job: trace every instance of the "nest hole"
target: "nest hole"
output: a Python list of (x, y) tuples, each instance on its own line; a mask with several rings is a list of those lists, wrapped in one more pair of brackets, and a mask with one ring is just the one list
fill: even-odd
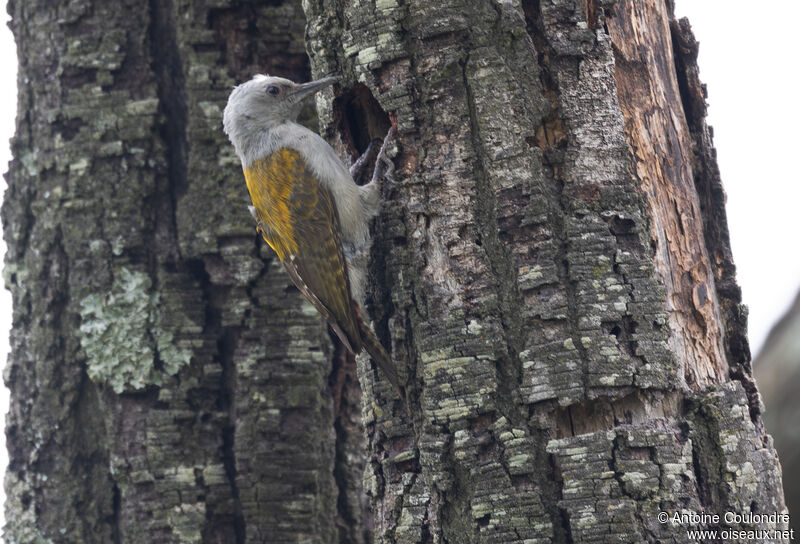
[(383, 141), (391, 126), (389, 115), (385, 112), (367, 87), (361, 83), (357, 83), (336, 99), (334, 103), (334, 110), (338, 115), (339, 130), (348, 151), (354, 159), (362, 155), (367, 149), (373, 140)]

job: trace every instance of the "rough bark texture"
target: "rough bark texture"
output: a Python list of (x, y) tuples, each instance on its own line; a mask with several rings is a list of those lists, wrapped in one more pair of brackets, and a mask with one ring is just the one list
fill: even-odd
[[(517, 1), (307, 1), (308, 41), (314, 74), (344, 73), (344, 88), (366, 87), (398, 131), (397, 184), (386, 189), (387, 204), (376, 230), (372, 313), (411, 385), (410, 418), (363, 364), (358, 375), (368, 394), (363, 417), (371, 445), (364, 485), (374, 504), (376, 540), (396, 542), (596, 542), (686, 540), (685, 526), (659, 523), (655, 515), (662, 510), (771, 512), (784, 510), (778, 462), (761, 423), (761, 408), (752, 380), (740, 296), (731, 262), (721, 189), (696, 64), (697, 47), (686, 21), (675, 21), (669, 5), (657, 0), (608, 2), (565, 0)], [(322, 102), (321, 125), (326, 136), (351, 152), (371, 125), (342, 114), (342, 97)], [(360, 117), (376, 117), (374, 106)]]
[(298, 294), (276, 260), (255, 236), (240, 166), (221, 128), (221, 113), (231, 86), (261, 70), (303, 81), (309, 77), (301, 2), (191, 1), (93, 1), (53, 2), (24, 0), (9, 3), (20, 61), (18, 126), (3, 217), (9, 249), (5, 273), (14, 295), (13, 349), (6, 376), (13, 403), (8, 417), (7, 542), (216, 542), (336, 541), (340, 532), (354, 542), (363, 541), (359, 457), (364, 437), (352, 420), (359, 401), (354, 364), (337, 366), (336, 407), (329, 383), (334, 355), (326, 331), (314, 309)]
[[(320, 128), (345, 157), (353, 157), (396, 126), (395, 183), (384, 185), (385, 207), (375, 224), (368, 313), (410, 388), (406, 408), (366, 357), (354, 368), (254, 233), (239, 165), (221, 130), (221, 112), (231, 86), (260, 70), (301, 80), (310, 77), (299, 2), (228, 0), (16, 2), (9, 3), (20, 54), (20, 113), (3, 219), (9, 249), (5, 274), (15, 300), (11, 361), (5, 374), (13, 402), (8, 421), (8, 542), (597, 542), (686, 541), (685, 526), (658, 523), (658, 511), (783, 512), (779, 465), (761, 421), (725, 223), (724, 202), (696, 67), (697, 46), (685, 21), (676, 21), (661, 0), (436, 0), (304, 0), (306, 43), (315, 76), (342, 75), (341, 83), (318, 98)], [(362, 488), (371, 501), (372, 515), (365, 515)]]

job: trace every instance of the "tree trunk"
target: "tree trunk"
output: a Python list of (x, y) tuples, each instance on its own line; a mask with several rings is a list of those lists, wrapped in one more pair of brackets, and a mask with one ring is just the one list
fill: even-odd
[(13, 398), (7, 426), (10, 461), (6, 482), (7, 542), (222, 542), (335, 541), (339, 533), (354, 543), (363, 541), (359, 466), (350, 462), (365, 448), (357, 420), (359, 396), (354, 370), (348, 380), (346, 365), (337, 377), (337, 414), (329, 384), (333, 354), (323, 323), (294, 288), (276, 258), (255, 237), (240, 165), (221, 129), (222, 109), (232, 85), (263, 69), (301, 81), (311, 76), (303, 44), (304, 18), (299, 0), (282, 2), (133, 0), (54, 2), (24, 0), (10, 2), (20, 61), (18, 126), (3, 217), (9, 246), (6, 274), (14, 296), (13, 348), (6, 379)]
[[(20, 60), (20, 112), (3, 218), (9, 249), (5, 274), (15, 298), (11, 357), (5, 376), (13, 395), (8, 420), (8, 542), (598, 542), (685, 541), (692, 528), (786, 528), (786, 521), (684, 524), (658, 521), (658, 512), (763, 513), (785, 512), (777, 457), (764, 431), (729, 245), (721, 186), (696, 67), (697, 46), (686, 21), (674, 21), (671, 4), (655, 0), (478, 0), (408, 1), (304, 0), (310, 69), (303, 47), (304, 16), (298, 1), (169, 0), (59, 3), (11, 0)], [(342, 82), (318, 98), (320, 132), (346, 157), (353, 158), (396, 126), (395, 183), (384, 184), (385, 205), (374, 227), (368, 313), (409, 387), (408, 405), (402, 404), (367, 357), (352, 365), (254, 231), (239, 163), (221, 129), (221, 112), (231, 86), (260, 70), (298, 80), (337, 74)]]
[[(608, 2), (564, 0), (518, 1), (334, 2), (308, 1), (308, 46), (315, 75), (343, 72), (347, 89), (363, 84), (379, 105), (361, 115), (381, 110), (399, 128), (398, 183), (386, 189), (387, 206), (376, 229), (372, 314), (411, 385), (410, 421), (388, 394), (365, 406), (364, 421), (371, 444), (364, 485), (372, 500), (377, 542), (596, 542), (686, 540), (687, 525), (658, 522), (659, 511), (768, 513), (784, 511), (778, 462), (761, 423), (761, 407), (751, 376), (744, 310), (734, 278), (721, 189), (696, 63), (697, 46), (686, 21), (675, 21), (670, 4), (657, 0)], [(341, 115), (341, 99), (323, 104), (321, 119), (325, 136), (346, 146), (370, 126)], [(362, 367), (358, 378), (369, 393), (373, 376)]]

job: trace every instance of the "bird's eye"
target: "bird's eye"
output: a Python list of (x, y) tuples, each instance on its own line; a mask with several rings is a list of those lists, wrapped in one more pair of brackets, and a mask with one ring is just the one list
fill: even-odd
[(278, 95), (280, 93), (280, 89), (277, 86), (271, 85), (267, 87), (267, 93), (274, 96)]

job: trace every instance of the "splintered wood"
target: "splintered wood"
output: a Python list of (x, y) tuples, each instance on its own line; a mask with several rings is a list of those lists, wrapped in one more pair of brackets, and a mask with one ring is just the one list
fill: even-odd
[(615, 16), (606, 19), (615, 55), (615, 72), (620, 106), (625, 120), (625, 131), (634, 159), (634, 169), (650, 208), (651, 232), (655, 253), (655, 269), (667, 291), (666, 301), (670, 325), (669, 343), (673, 352), (678, 354), (687, 384), (696, 389), (725, 380), (728, 374), (728, 364), (725, 357), (716, 288), (704, 235), (703, 223), (692, 169), (693, 149), (676, 75), (668, 16), (664, 2), (652, 1), (636, 2), (624, 0), (615, 5)]

